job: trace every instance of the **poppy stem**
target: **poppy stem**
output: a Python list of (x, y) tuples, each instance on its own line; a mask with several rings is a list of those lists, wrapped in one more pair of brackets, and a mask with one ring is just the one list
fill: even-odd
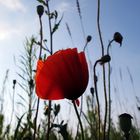
[(43, 30), (41, 17), (39, 17), (40, 25), (40, 46), (39, 59), (41, 59), (42, 50), (43, 46), (42, 48), (43, 44), (42, 46), (43, 36)]
[(50, 13), (49, 2), (47, 3), (48, 15), (49, 26), (50, 36), (50, 50), (52, 56), (53, 53), (53, 40), (52, 27)]
[[(106, 88), (106, 75), (105, 70), (105, 66), (103, 63), (103, 82), (104, 90), (105, 104), (105, 110), (104, 121), (103, 136), (103, 140), (106, 140), (106, 129), (107, 117), (108, 109), (107, 111), (108, 107), (107, 93)], [(97, 25), (99, 36), (100, 41), (101, 45), (102, 57), (104, 56), (104, 46), (101, 32), (100, 23), (100, 0), (96, 0), (98, 1), (97, 12)]]
[(50, 128), (51, 130), (50, 124), (51, 112), (51, 102), (52, 104), (51, 100), (49, 100), (48, 113), (48, 123), (47, 136), (47, 140), (49, 140)]
[[(51, 13), (50, 10), (49, 5), (49, 1), (46, 0), (46, 4), (48, 12), (48, 19), (49, 25), (50, 39), (50, 53), (52, 56), (53, 52), (53, 40), (52, 27), (51, 19), (50, 14)], [(49, 106), (48, 110), (49, 108), (48, 115), (48, 125), (47, 136), (47, 140), (49, 140), (49, 136), (51, 128), (50, 125), (51, 121), (50, 123), (51, 115), (51, 110), (52, 102), (53, 101), (49, 100)]]
[(15, 101), (15, 83), (13, 86), (13, 91), (12, 104), (13, 105), (12, 108), (12, 112), (11, 116), (10, 125), (11, 125), (13, 118), (14, 111)]
[[(41, 57), (42, 52), (42, 48), (43, 44), (42, 46), (43, 38), (43, 29), (42, 20), (40, 16), (39, 15), (40, 29), (40, 46), (39, 59), (43, 59)], [(33, 135), (34, 139), (35, 140), (36, 138), (36, 133), (37, 121), (38, 113), (40, 100), (38, 96), (37, 103), (37, 107), (36, 114), (34, 120), (34, 137)]]
[(110, 48), (112, 43), (114, 40), (113, 38), (110, 42), (109, 40), (109, 43), (107, 47), (107, 53), (109, 56), (109, 48)]
[(79, 122), (81, 129), (82, 136), (82, 140), (84, 140), (84, 134), (82, 122), (80, 118), (80, 116), (78, 112), (77, 107), (74, 100), (72, 102), (74, 106), (75, 111)]
[(83, 50), (85, 53), (85, 50), (88, 44), (87, 40), (84, 46)]
[(97, 81), (96, 70), (96, 66), (99, 61), (100, 63), (100, 60), (97, 60), (94, 65), (93, 72), (94, 70), (94, 85), (96, 98), (97, 102), (98, 114), (98, 134), (99, 140), (100, 140), (100, 125), (101, 121), (100, 112), (100, 106), (98, 94), (97, 85)]
[(39, 106), (40, 99), (38, 97), (37, 103), (37, 107), (36, 114), (34, 120), (34, 133), (33, 140), (36, 140), (36, 133), (37, 121), (38, 114)]
[[(108, 96), (109, 100), (108, 98), (109, 102), (109, 106), (108, 104), (109, 109), (108, 116), (108, 127), (107, 134), (108, 132), (107, 136), (108, 138), (107, 139), (109, 140), (110, 138), (110, 130), (111, 116), (111, 90), (110, 79), (111, 81), (110, 77), (111, 73), (111, 69), (110, 62), (108, 62), (108, 94), (109, 98)], [(109, 49), (111, 45), (111, 43), (115, 40), (113, 39), (110, 41), (109, 42), (107, 49), (107, 53), (109, 56)]]

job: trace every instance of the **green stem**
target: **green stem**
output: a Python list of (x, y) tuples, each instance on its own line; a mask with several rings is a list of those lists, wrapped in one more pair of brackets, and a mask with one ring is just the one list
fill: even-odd
[[(43, 49), (42, 45), (43, 39), (43, 27), (41, 17), (39, 17), (40, 25), (40, 46), (39, 59), (43, 59), (41, 57), (42, 51), (42, 47)], [(33, 135), (34, 140), (36, 139), (36, 133), (37, 121), (38, 113), (40, 100), (38, 96), (37, 103), (37, 108), (35, 117), (34, 122), (34, 126), (35, 124), (34, 129), (34, 137)]]
[[(110, 83), (111, 79), (110, 78), (111, 72), (110, 61), (108, 64), (108, 94), (109, 98), (108, 96), (109, 100), (108, 98), (109, 102), (109, 106), (108, 119), (108, 129), (107, 134), (108, 132), (107, 136), (108, 138), (107, 139), (109, 140), (110, 138), (110, 129), (111, 115), (111, 87)], [(110, 41), (109, 42), (107, 49), (107, 53), (109, 56), (109, 49), (111, 45), (111, 44), (114, 40), (114, 39)]]
[(51, 122), (50, 123), (51, 113), (51, 101), (49, 101), (48, 112), (48, 123), (47, 136), (47, 140), (49, 140), (49, 136), (51, 128), (50, 124)]
[(43, 40), (43, 27), (41, 17), (39, 17), (40, 25), (40, 48), (39, 59), (41, 59), (42, 50), (43, 46), (42, 44)]
[(94, 85), (96, 98), (97, 102), (98, 114), (98, 132), (99, 140), (100, 140), (100, 125), (101, 121), (100, 114), (100, 105), (99, 100), (97, 87), (97, 83), (96, 70), (96, 66), (99, 61), (100, 63), (100, 60), (97, 60), (94, 65)]
[(15, 98), (15, 85), (13, 85), (13, 91), (12, 104), (13, 105), (12, 108), (12, 112), (11, 116), (10, 125), (11, 125), (13, 119), (14, 111)]
[[(108, 104), (107, 99), (106, 84), (106, 78), (105, 69), (105, 65), (103, 65), (103, 82), (104, 90), (105, 104), (105, 112), (104, 121), (103, 136), (103, 140), (107, 139), (106, 138), (106, 134), (104, 133), (106, 133), (106, 129), (107, 115), (107, 110)], [(97, 22), (99, 37), (100, 41), (102, 50), (102, 56), (104, 56), (104, 47), (101, 33), (100, 24), (100, 0), (98, 0), (98, 4), (97, 15)]]
[(80, 116), (78, 112), (77, 107), (74, 100), (71, 102), (73, 103), (76, 114), (80, 125), (82, 136), (82, 140), (84, 140), (84, 135), (83, 126), (81, 121)]
[[(49, 25), (50, 39), (50, 52), (52, 56), (53, 53), (53, 39), (52, 30), (52, 26), (50, 17), (50, 13), (49, 2), (46, 3), (46, 4), (48, 11), (48, 17)], [(49, 106), (48, 110), (49, 108), (48, 113), (48, 125), (47, 136), (47, 140), (49, 140), (49, 134), (51, 129), (50, 125), (51, 121), (50, 123), (51, 114), (51, 110), (52, 102), (53, 101), (49, 100)]]
[(40, 99), (38, 97), (37, 104), (37, 108), (35, 117), (34, 122), (34, 126), (35, 124), (34, 129), (34, 133), (33, 140), (36, 140), (36, 133), (37, 123), (37, 119), (38, 115), (39, 105)]

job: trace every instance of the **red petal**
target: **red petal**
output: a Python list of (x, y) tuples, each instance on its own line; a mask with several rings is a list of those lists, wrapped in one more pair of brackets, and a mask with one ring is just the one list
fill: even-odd
[(65, 64), (65, 71), (67, 71), (67, 73), (70, 77), (71, 78), (67, 79), (67, 87), (65, 95), (65, 98), (73, 100), (76, 99), (84, 93), (81, 92), (82, 82), (82, 73), (81, 68), (82, 70), (81, 64), (79, 60), (79, 58), (78, 53), (76, 48), (72, 49), (68, 49), (64, 51), (62, 51), (62, 54), (63, 60)]
[(62, 93), (61, 88), (56, 84), (58, 79), (55, 78), (55, 75), (57, 75), (56, 71), (57, 71), (55, 68), (55, 63), (54, 65), (51, 57), (47, 57), (49, 58), (44, 62), (44, 65), (41, 70), (37, 70), (36, 83), (36, 90), (37, 94), (40, 98), (45, 99), (54, 100), (63, 99), (64, 97)]
[(83, 84), (82, 86), (83, 90), (82, 88), (83, 92), (84, 92), (87, 86), (89, 78), (88, 69), (88, 64), (87, 64), (84, 52), (80, 52), (82, 53), (79, 53), (79, 58), (81, 63), (82, 71), (82, 82)]
[(80, 103), (79, 99), (78, 99), (74, 100), (74, 101), (78, 107), (80, 104)]

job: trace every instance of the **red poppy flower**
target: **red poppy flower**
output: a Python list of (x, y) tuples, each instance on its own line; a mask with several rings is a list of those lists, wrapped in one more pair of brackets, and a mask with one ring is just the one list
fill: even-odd
[(84, 52), (82, 52), (78, 53), (76, 48), (72, 49), (68, 49), (59, 51), (48, 57), (45, 61), (39, 60), (38, 59), (36, 78), (35, 76), (36, 84), (36, 92), (38, 96), (39, 97), (43, 99), (54, 100), (56, 100), (66, 98), (72, 100), (74, 100), (81, 96), (84, 92), (87, 86), (88, 82), (88, 68)]

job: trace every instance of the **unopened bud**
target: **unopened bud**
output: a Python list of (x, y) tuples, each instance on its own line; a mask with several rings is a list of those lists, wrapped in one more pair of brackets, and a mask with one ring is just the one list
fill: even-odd
[(37, 13), (39, 16), (40, 17), (43, 15), (44, 11), (44, 7), (42, 5), (38, 5), (37, 8)]
[(115, 32), (114, 37), (113, 39), (115, 39), (113, 40), (120, 44), (121, 47), (122, 43), (123, 37), (119, 32)]
[(108, 62), (110, 62), (111, 58), (109, 55), (104, 55), (100, 60), (100, 64), (102, 65)]
[(88, 35), (87, 38), (87, 42), (90, 42), (92, 38), (92, 36)]
[(13, 80), (13, 85), (17, 84), (16, 83), (16, 79)]
[(92, 86), (90, 89), (91, 94), (93, 95), (94, 93), (94, 88)]

